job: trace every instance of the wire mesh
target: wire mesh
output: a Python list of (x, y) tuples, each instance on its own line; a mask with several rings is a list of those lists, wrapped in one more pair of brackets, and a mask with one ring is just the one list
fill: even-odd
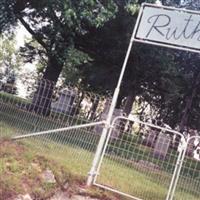
[(12, 131), (5, 133), (5, 129), (0, 132), (0, 136), (4, 134), (9, 136), (10, 134), (15, 135), (19, 135), (28, 133), (41, 131), (64, 127), (80, 124), (84, 124), (89, 122), (98, 121), (104, 109), (109, 106), (110, 98), (82, 90), (76, 87), (69, 86), (65, 85), (61, 89), (56, 87), (53, 82), (44, 79), (39, 81), (32, 96), (28, 99), (23, 99), (13, 95), (4, 92), (0, 92), (0, 119), (1, 127), (6, 124), (9, 125), (9, 128), (13, 128), (14, 131)]
[(175, 199), (183, 200), (190, 199), (199, 200), (200, 198), (200, 136), (193, 136), (189, 138), (185, 152), (186, 153), (184, 158), (183, 161), (179, 178), (175, 194)]
[(107, 141), (107, 145), (104, 150), (95, 182), (95, 185), (135, 199), (154, 200), (166, 199), (171, 180), (181, 151), (180, 145), (184, 139), (182, 135), (175, 131), (156, 126), (155, 125), (127, 119), (123, 117), (117, 117), (113, 123), (113, 127), (110, 132)]
[[(32, 98), (26, 99), (22, 99), (16, 96), (2, 92), (0, 92), (0, 137), (10, 137), (43, 131), (48, 131), (47, 134), (29, 138), (23, 140), (24, 144), (44, 155), (52, 159), (60, 161), (69, 168), (69, 171), (82, 176), (86, 176), (89, 171), (101, 134), (104, 124), (93, 125), (76, 129), (53, 132), (55, 129), (105, 120), (110, 104), (110, 98), (81, 90), (76, 87), (66, 86), (58, 90), (53, 83), (45, 80), (40, 80)], [(187, 140), (178, 132), (151, 124), (125, 118), (126, 117), (117, 117), (113, 121), (103, 152), (95, 181), (95, 185), (135, 199), (154, 200), (166, 199), (167, 194), (175, 169), (179, 167), (180, 163), (179, 157), (183, 151), (182, 144)], [(175, 195), (175, 199), (181, 200), (186, 199), (195, 200), (199, 199), (199, 180), (200, 162), (187, 154), (184, 160)], [(188, 141), (189, 145), (194, 137)]]
[(42, 131), (48, 131), (48, 134), (35, 137), (32, 137), (21, 140), (26, 145), (40, 153), (40, 155), (44, 155), (54, 160), (58, 160), (66, 166), (74, 173), (82, 176), (86, 176), (90, 169), (92, 161), (100, 136), (100, 131), (97, 131), (103, 129), (103, 124), (99, 124), (95, 127), (93, 126), (72, 130), (68, 130), (57, 132), (52, 132), (51, 130), (77, 125), (86, 124), (86, 123), (99, 121), (100, 118), (104, 109), (109, 106), (109, 98), (96, 94), (78, 89), (77, 87), (67, 86), (62, 86), (62, 90), (55, 87), (54, 83), (44, 80), (40, 80), (37, 85), (33, 94), (29, 99), (23, 99), (11, 94), (0, 92), (0, 137), (10, 137), (19, 136), (27, 134), (31, 134)]
[[(92, 126), (90, 127), (71, 130), (63, 131), (52, 133), (49, 129), (48, 134), (38, 136), (30, 137), (26, 139), (22, 140), (25, 144), (29, 145), (29, 148), (35, 149), (41, 154), (39, 155), (44, 155), (49, 158), (53, 160), (57, 160), (58, 162), (62, 163), (74, 174), (81, 175), (82, 177), (86, 177), (88, 172), (89, 172), (92, 161), (100, 136), (101, 135), (94, 131), (94, 127)], [(103, 125), (98, 125), (101, 126)]]

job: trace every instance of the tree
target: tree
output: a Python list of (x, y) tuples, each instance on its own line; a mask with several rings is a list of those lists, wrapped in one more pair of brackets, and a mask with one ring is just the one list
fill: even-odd
[[(179, 129), (182, 133), (186, 127), (188, 127), (200, 130), (199, 123), (200, 103), (199, 105), (200, 99), (199, 93), (200, 79), (200, 73), (198, 65), (200, 58), (198, 54), (186, 52), (180, 52), (176, 51), (175, 54), (176, 54), (175, 59), (176, 67), (178, 71), (177, 75), (178, 77), (176, 80), (177, 88), (176, 92), (173, 96), (171, 92), (171, 101), (164, 101), (167, 105), (163, 106), (168, 110), (166, 115), (171, 115), (171, 122), (175, 127), (175, 124), (179, 124)], [(189, 9), (196, 10), (200, 10), (200, 2), (195, 0), (183, 0), (181, 1), (165, 0), (161, 2), (165, 5), (168, 5), (182, 7)], [(179, 80), (177, 83), (177, 79)]]
[[(96, 0), (83, 0), (79, 1), (73, 0), (44, 0), (40, 1), (34, 0), (14, 0), (9, 2), (4, 0), (1, 3), (0, 15), (2, 16), (1, 26), (0, 30), (8, 29), (10, 24), (14, 25), (19, 21), (27, 30), (32, 36), (43, 48), (47, 57), (47, 66), (43, 74), (43, 78), (53, 82), (56, 82), (60, 74), (67, 59), (69, 49), (73, 48), (74, 44), (74, 38), (80, 35), (84, 35), (92, 28), (97, 28), (103, 25), (108, 20), (113, 17), (117, 9), (115, 3), (111, 0), (106, 1)], [(47, 92), (43, 87), (44, 83), (41, 83), (38, 89), (38, 93), (37, 95), (41, 96), (39, 93), (43, 93), (50, 101), (46, 101), (36, 98), (40, 100), (34, 103), (38, 105), (35, 108), (38, 113), (43, 113), (44, 115), (48, 115), (53, 86), (49, 86)], [(45, 109), (42, 112), (39, 108), (41, 107)], [(9, 18), (5, 16), (12, 16)], [(40, 105), (45, 103), (45, 105)]]
[(43, 78), (53, 81), (57, 81), (59, 75), (66, 60), (69, 47), (73, 47), (74, 39), (75, 35), (81, 35), (87, 33), (90, 27), (99, 27), (107, 20), (111, 17), (113, 17), (113, 12), (114, 14), (116, 8), (114, 4), (111, 0), (105, 2), (89, 0), (75, 1), (63, 1), (53, 0), (49, 1), (45, 0), (39, 1), (33, 1), (26, 0), (22, 1), (13, 1), (12, 8), (14, 12), (16, 20), (20, 21), (21, 23), (38, 43), (42, 46), (45, 51), (48, 58), (48, 62)]
[(0, 75), (1, 89), (8, 92), (12, 93), (16, 93), (15, 80), (16, 80), (17, 70), (19, 69), (21, 62), (21, 61), (18, 50), (16, 50), (15, 45), (16, 43), (15, 38), (11, 37), (6, 37), (5, 35), (1, 35), (0, 42), (0, 49), (1, 47), (0, 56)]
[[(114, 90), (129, 41), (140, 4), (146, 1), (137, 1), (131, 0), (128, 4), (124, 1), (117, 0), (102, 1), (86, 0), (76, 1), (64, 0), (60, 1), (52, 0), (51, 1), (43, 0), (39, 2), (35, 0), (12, 1), (12, 4), (8, 5), (7, 1), (3, 0), (1, 4), (6, 5), (0, 9), (0, 13), (13, 13), (10, 18), (6, 18), (2, 17), (0, 30), (7, 30), (10, 24), (14, 24), (18, 19), (32, 35), (35, 40), (40, 44), (39, 48), (30, 43), (25, 46), (24, 53), (31, 59), (38, 55), (43, 58), (47, 66), (44, 70), (43, 78), (56, 82), (61, 72), (64, 68), (63, 74), (66, 74), (68, 80), (72, 80), (77, 74), (79, 75), (78, 82), (81, 78), (81, 83), (86, 87), (96, 91), (106, 92)], [(158, 110), (158, 117), (162, 117), (165, 121), (174, 124), (180, 123), (182, 106), (179, 107), (175, 106), (180, 100), (184, 102), (187, 96), (184, 92), (186, 78), (187, 72), (186, 67), (179, 71), (178, 60), (174, 65), (175, 53), (179, 56), (179, 52), (155, 47), (147, 45), (136, 44), (134, 50), (131, 54), (123, 82), (121, 91), (117, 107), (121, 106), (125, 98), (124, 110), (127, 114), (131, 111), (132, 104), (136, 96), (140, 96), (142, 100), (146, 101)], [(35, 98), (34, 103), (38, 105), (34, 109), (39, 113), (48, 114), (48, 110), (50, 102), (40, 98)], [(43, 86), (42, 81), (36, 94), (40, 97), (42, 93), (50, 100), (52, 93), (52, 86), (49, 87), (49, 93)], [(182, 6), (179, 1), (161, 1), (166, 5)], [(194, 94), (197, 94), (196, 86), (192, 87), (190, 81), (186, 81), (189, 89), (194, 88)], [(198, 106), (187, 107), (195, 108), (198, 112)], [(46, 108), (40, 111), (39, 107)], [(184, 54), (180, 60), (184, 59)], [(172, 120), (175, 115), (176, 120)], [(196, 96), (191, 99), (196, 99)], [(187, 105), (194, 105), (189, 103)]]
[(199, 125), (200, 99), (200, 93), (199, 89), (200, 83), (200, 70), (198, 66), (199, 60), (200, 59), (198, 54), (191, 53), (185, 52), (179, 52), (176, 56), (174, 61), (176, 64), (175, 69), (177, 70), (174, 74), (174, 89), (169, 90), (168, 95), (163, 95), (162, 102), (162, 106), (161, 106), (163, 110), (161, 111), (163, 119), (167, 120), (169, 124), (170, 124), (174, 127), (179, 123), (179, 129), (182, 133), (185, 129), (185, 127), (189, 127), (195, 129), (200, 129)]
[[(187, 53), (180, 51), (146, 45), (135, 44), (134, 52), (131, 53), (129, 61), (122, 86), (122, 90), (118, 102), (118, 107), (122, 105), (122, 100), (126, 99), (124, 106), (124, 110), (126, 114), (130, 113), (134, 99), (137, 95), (144, 101), (148, 102), (153, 107), (157, 110), (157, 116), (154, 117), (162, 120), (173, 127), (180, 126), (180, 131), (182, 131), (184, 127), (190, 123), (190, 127), (198, 128), (199, 98), (198, 91), (199, 81), (197, 67), (198, 60), (194, 54)], [(120, 12), (116, 13), (116, 17), (108, 22), (101, 28), (85, 35), (77, 40), (76, 41), (76, 48), (86, 52), (91, 55), (92, 59), (90, 64), (87, 63), (79, 68), (84, 77), (83, 81), (86, 85), (95, 90), (105, 91), (113, 91), (116, 84), (129, 40), (130, 39), (136, 16), (135, 12), (130, 14), (122, 5)]]
[[(127, 7), (123, 4), (118, 5), (119, 11), (116, 13), (116, 17), (105, 24), (101, 29), (95, 30), (77, 39), (75, 43), (76, 48), (89, 54), (92, 59), (88, 66), (88, 62), (79, 68), (84, 78), (82, 81), (91, 88), (96, 91), (113, 91), (116, 85), (128, 44), (129, 43), (136, 18), (138, 9), (134, 10)], [(151, 90), (159, 90), (159, 86), (161, 81), (162, 76), (161, 71), (168, 67), (170, 63), (166, 58), (167, 51), (163, 49), (145, 45), (135, 44), (135, 48), (131, 54), (125, 75), (123, 82), (120, 96), (118, 102), (118, 107), (122, 104), (122, 99), (126, 98), (127, 99), (124, 110), (127, 115), (131, 112), (132, 104), (136, 96)]]
[(189, 9), (195, 10), (199, 10), (200, 8), (200, 2), (196, 0), (161, 0), (161, 2), (163, 5), (170, 6), (183, 7)]

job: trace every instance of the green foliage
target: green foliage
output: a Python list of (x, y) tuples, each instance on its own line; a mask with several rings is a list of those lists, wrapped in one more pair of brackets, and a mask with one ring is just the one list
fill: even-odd
[[(183, 122), (183, 112), (187, 103), (186, 102), (186, 98), (190, 96), (193, 87), (192, 84), (195, 74), (198, 74), (198, 56), (191, 54), (183, 53), (177, 50), (172, 50), (164, 48), (138, 44), (135, 43), (129, 59), (128, 65), (125, 74), (121, 89), (120, 99), (123, 99), (129, 96), (132, 91), (134, 96), (139, 96), (141, 101), (149, 103), (153, 109), (157, 111), (157, 114), (152, 117), (157, 118), (174, 127)], [(96, 91), (103, 91), (105, 92), (114, 90), (121, 68), (134, 25), (139, 4), (134, 4), (134, 0), (129, 4), (119, 6), (119, 12), (116, 13), (116, 17), (112, 19), (101, 28), (91, 33), (85, 35), (77, 40), (77, 47), (81, 46), (81, 49), (91, 55), (92, 59), (89, 64), (84, 64), (82, 68), (80, 67), (80, 74), (83, 76), (82, 83)], [(199, 129), (198, 121), (200, 109), (197, 102), (199, 102), (199, 92), (197, 91), (193, 99), (194, 99), (192, 106), (187, 123), (190, 127)]]
[[(117, 7), (113, 0), (104, 1), (88, 0), (77, 1), (67, 0), (44, 0), (40, 1), (32, 0), (34, 1), (25, 0), (21, 1), (17, 0), (13, 0), (9, 7), (6, 7), (7, 3), (3, 0), (1, 10), (2, 16), (10, 15), (11, 11), (14, 18), (10, 23), (1, 23), (1, 30), (9, 29), (10, 25), (15, 25), (15, 22), (20, 21), (21, 23), (38, 43), (43, 47), (42, 54), (46, 56), (47, 60), (46, 74), (44, 71), (44, 78), (51, 80), (56, 81), (68, 57), (68, 50), (74, 48), (74, 37), (88, 33), (91, 29), (101, 27), (105, 22), (114, 17), (115, 12), (117, 11)], [(34, 60), (30, 57), (35, 57), (38, 53), (34, 45), (30, 43), (25, 48), (29, 60)], [(52, 75), (52, 71), (57, 72)], [(4, 22), (8, 21), (6, 18)]]
[(161, 98), (162, 104), (162, 108), (161, 112), (162, 116), (166, 121), (174, 126), (185, 121), (181, 126), (188, 126), (194, 129), (199, 129), (199, 117), (200, 109), (199, 105), (200, 97), (200, 92), (199, 88), (200, 80), (200, 71), (197, 63), (199, 62), (199, 55), (197, 54), (185, 52), (178, 52), (174, 58), (175, 64), (174, 68), (172, 77), (172, 83), (168, 89), (168, 93), (164, 94), (162, 100)]
[(189, 9), (196, 10), (200, 10), (200, 2), (196, 0), (161, 0), (162, 4), (165, 5), (169, 6), (182, 7)]
[(0, 5), (0, 33), (2, 33), (2, 32), (10, 30), (10, 26), (12, 25), (16, 25), (16, 17), (14, 13), (14, 6), (16, 1), (14, 0), (1, 0)]
[(11, 69), (19, 68), (20, 63), (20, 59), (18, 55), (18, 51), (17, 51), (15, 46), (16, 44), (16, 39), (14, 38), (7, 37), (4, 35), (3, 34), (0, 38), (0, 49), (1, 47), (0, 56), (0, 69), (4, 67), (7, 67)]
[(22, 62), (21, 61), (21, 57), (20, 59), (19, 53), (15, 46), (16, 44), (16, 39), (13, 37), (9, 36), (1, 35), (0, 40), (0, 49), (1, 47), (0, 56), (0, 90), (3, 90), (8, 92), (15, 93), (16, 91), (15, 83), (17, 74), (17, 72), (19, 69)]
[(68, 83), (76, 84), (80, 83), (83, 78), (81, 72), (80, 74), (80, 69), (83, 68), (83, 65), (89, 63), (87, 62), (91, 62), (92, 60), (89, 56), (89, 55), (85, 53), (74, 48), (69, 48), (66, 61), (62, 72), (62, 76), (67, 84)]

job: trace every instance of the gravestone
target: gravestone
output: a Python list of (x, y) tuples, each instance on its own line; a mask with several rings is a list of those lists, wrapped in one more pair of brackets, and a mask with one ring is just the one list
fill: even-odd
[[(192, 157), (193, 157), (194, 152), (196, 145), (197, 147), (198, 141), (195, 139), (197, 138), (194, 138), (190, 139), (187, 146), (186, 155)], [(196, 136), (198, 136), (198, 134), (196, 130), (191, 129), (187, 132), (189, 132), (189, 136), (191, 137)]]
[[(104, 108), (102, 114), (106, 114), (104, 115), (108, 114), (111, 104), (111, 99), (107, 99), (104, 105)], [(106, 117), (105, 118), (106, 120)]]
[(153, 155), (156, 159), (157, 158), (164, 160), (166, 157), (170, 144), (171, 140), (171, 137), (170, 136), (166, 134), (161, 132), (158, 136), (158, 137), (156, 141), (153, 153)]
[[(112, 129), (111, 136), (110, 138), (113, 139), (117, 139), (120, 135), (122, 131), (121, 128), (123, 128), (123, 124), (122, 120), (117, 120), (114, 125), (114, 128)], [(115, 120), (113, 119), (119, 116), (123, 116), (124, 115), (123, 110), (119, 109), (115, 109), (113, 115), (112, 120)]]
[(156, 138), (158, 134), (158, 131), (154, 130), (150, 130), (146, 135), (144, 139), (143, 140), (143, 145), (148, 146), (153, 148), (155, 146)]
[(193, 156), (194, 148), (194, 140), (196, 139), (191, 139), (188, 144), (187, 146), (186, 155), (192, 157)]
[(196, 138), (191, 139), (189, 140), (186, 152), (186, 155), (191, 157), (198, 158), (200, 156), (199, 154), (199, 150), (196, 150), (199, 148), (200, 144), (200, 139)]
[(51, 110), (55, 112), (59, 112), (68, 114), (72, 114), (71, 113), (73, 109), (73, 104), (76, 98), (77, 94), (78, 93), (74, 90), (72, 90), (64, 89), (60, 94), (60, 95), (57, 101), (56, 102), (52, 102), (51, 105)]

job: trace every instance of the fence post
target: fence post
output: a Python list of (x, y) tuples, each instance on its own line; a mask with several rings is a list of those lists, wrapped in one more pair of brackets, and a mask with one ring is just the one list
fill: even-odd
[(91, 186), (93, 184), (94, 178), (96, 174), (98, 166), (101, 156), (104, 146), (107, 136), (108, 130), (109, 130), (111, 126), (112, 118), (116, 102), (118, 97), (119, 91), (119, 89), (116, 89), (114, 93), (113, 99), (111, 104), (107, 119), (106, 120), (105, 126), (104, 126), (101, 137), (100, 138), (99, 144), (98, 144), (96, 152), (92, 163), (92, 167), (91, 167), (87, 181), (87, 186)]
[(182, 167), (183, 161), (185, 157), (186, 151), (187, 150), (188, 138), (186, 141), (184, 137), (183, 136), (182, 141), (181, 152), (180, 152), (178, 157), (177, 160), (175, 169), (173, 175), (170, 185), (166, 199), (167, 200), (173, 200), (174, 195), (175, 191), (179, 178)]

